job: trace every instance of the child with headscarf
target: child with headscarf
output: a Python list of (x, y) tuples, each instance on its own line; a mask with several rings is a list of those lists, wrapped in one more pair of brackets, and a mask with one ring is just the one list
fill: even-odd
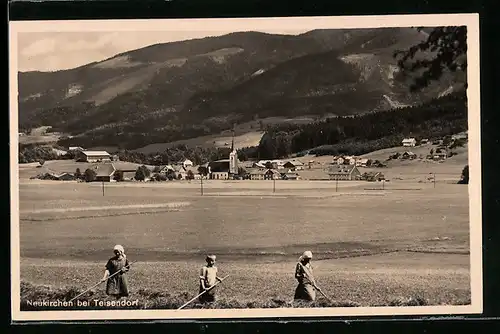
[(218, 269), (215, 265), (216, 255), (207, 255), (206, 260), (207, 264), (201, 268), (199, 279), (200, 279), (200, 284), (199, 293), (206, 292), (198, 298), (201, 303), (214, 302), (215, 300), (215, 287), (213, 287), (216, 283), (222, 281), (217, 275)]
[(316, 288), (316, 283), (313, 274), (313, 269), (311, 264), (312, 256), (312, 251), (305, 251), (298, 261), (295, 272), (295, 277), (298, 281), (298, 285), (295, 291), (294, 299), (297, 300), (297, 299), (301, 300), (314, 301), (316, 297), (315, 286)]
[[(129, 263), (127, 258), (125, 254), (123, 246), (117, 245), (113, 249), (115, 256), (109, 259), (106, 265), (106, 269), (102, 281), (106, 281), (106, 295), (113, 296), (120, 300), (121, 297), (125, 297), (129, 296), (128, 281), (125, 273), (129, 271)], [(118, 273), (115, 275), (113, 274)]]

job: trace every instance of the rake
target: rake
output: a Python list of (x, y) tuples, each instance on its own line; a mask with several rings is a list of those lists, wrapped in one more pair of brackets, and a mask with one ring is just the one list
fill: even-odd
[(213, 286), (206, 290), (200, 293), (187, 302), (177, 309), (177, 310), (181, 310), (182, 309), (186, 306), (188, 305), (195, 300), (205, 293), (212, 289), (228, 277), (229, 275), (224, 276), (226, 277), (221, 278), (221, 280), (213, 285)]
[[(102, 280), (100, 281), (96, 284), (89, 288), (83, 292), (72, 298), (69, 302), (71, 302), (79, 297), (83, 295), (92, 289), (98, 286), (102, 283), (114, 276), (120, 273), (122, 271), (120, 270), (107, 277), (106, 280)], [(130, 267), (131, 264), (135, 262), (130, 262), (126, 267)]]

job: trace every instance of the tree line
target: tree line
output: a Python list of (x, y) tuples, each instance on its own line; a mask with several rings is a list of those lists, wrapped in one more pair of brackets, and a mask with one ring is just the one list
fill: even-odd
[(420, 105), (361, 115), (346, 117), (338, 117), (307, 124), (280, 124), (269, 127), (261, 140), (255, 154), (261, 159), (280, 158), (295, 154), (335, 155), (339, 154), (360, 155), (373, 151), (400, 145), (403, 138), (411, 136), (417, 139), (424, 138), (432, 139), (449, 135), (467, 130), (467, 106), (465, 93), (455, 93)]

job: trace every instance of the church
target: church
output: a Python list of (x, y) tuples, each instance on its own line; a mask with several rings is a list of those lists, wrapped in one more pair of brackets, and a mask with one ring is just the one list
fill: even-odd
[(236, 150), (234, 146), (234, 130), (233, 132), (233, 136), (232, 140), (231, 151), (229, 155), (229, 159), (224, 159), (210, 162), (208, 165), (208, 174), (210, 179), (220, 180), (224, 180), (233, 179), (235, 175), (238, 175), (239, 166), (239, 162)]

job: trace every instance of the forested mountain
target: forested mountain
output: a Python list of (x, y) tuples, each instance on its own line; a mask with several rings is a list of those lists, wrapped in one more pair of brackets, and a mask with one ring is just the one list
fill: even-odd
[(155, 45), (117, 55), (109, 59), (72, 69), (48, 73), (36, 72), (19, 73), (19, 118), (21, 131), (43, 125), (53, 126), (53, 130), (71, 135), (59, 141), (61, 145), (108, 146), (132, 149), (155, 143), (168, 142), (217, 133), (239, 123), (275, 116), (292, 117), (310, 115), (355, 115), (419, 104), (442, 95), (463, 89), (464, 78), (458, 74), (448, 75), (422, 92), (409, 94), (408, 85), (410, 78), (399, 75), (393, 53), (396, 49), (403, 49), (425, 39), (425, 34), (409, 28), (386, 28), (382, 29), (336, 30), (316, 30), (300, 35), (276, 35), (253, 32), (239, 32), (221, 36)]

